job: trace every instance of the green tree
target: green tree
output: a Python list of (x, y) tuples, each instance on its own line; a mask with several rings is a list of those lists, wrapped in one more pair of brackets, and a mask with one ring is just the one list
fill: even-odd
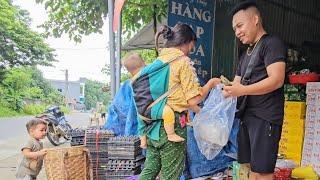
[(43, 78), (42, 74), (39, 70), (34, 67), (16, 67), (7, 70), (5, 75), (3, 81), (0, 82), (0, 105), (7, 107), (14, 110), (18, 112), (22, 110), (25, 100), (35, 100), (40, 101), (44, 104), (54, 104), (61, 105), (63, 102), (63, 97), (56, 89), (52, 88), (48, 81)]
[(110, 92), (103, 92), (102, 90), (102, 86), (103, 88), (104, 84), (97, 81), (87, 80), (85, 83), (85, 104), (87, 109), (95, 108), (97, 102), (103, 102), (104, 105), (108, 105), (111, 99)]
[(4, 88), (4, 97), (3, 97), (6, 102), (8, 102), (9, 108), (14, 109), (12, 110), (18, 111), (22, 110), (23, 104), (23, 99), (25, 96), (25, 90), (29, 88), (30, 87), (29, 85), (32, 80), (31, 79), (31, 75), (27, 73), (26, 73), (25, 69), (19, 68), (14, 68), (7, 73), (6, 72), (5, 78), (2, 82), (2, 84)]
[(43, 37), (29, 28), (30, 19), (27, 12), (16, 7), (12, 5), (10, 0), (0, 0), (0, 61), (0, 71), (6, 68), (11, 67), (22, 65), (50, 65), (54, 60), (53, 49), (48, 46), (44, 41)]
[[(49, 19), (42, 26), (46, 31), (46, 35), (51, 35), (55, 37), (61, 37), (61, 34), (68, 33), (70, 39), (72, 39), (77, 42), (81, 42), (82, 35), (87, 35), (93, 33), (102, 33), (101, 29), (108, 11), (108, 0), (66, 0), (62, 1), (52, 0), (36, 0), (37, 3), (43, 3), (49, 14)], [(166, 16), (167, 6), (167, 0), (127, 0), (122, 10), (123, 26), (124, 32), (130, 36), (131, 32), (135, 32), (144, 25), (152, 20), (155, 15), (159, 21), (164, 16)]]
[[(43, 73), (38, 69), (34, 67), (26, 67), (24, 68), (28, 69), (28, 73), (31, 74), (31, 75), (32, 80), (30, 84), (31, 87), (35, 87), (41, 90), (43, 96), (39, 96), (39, 98), (49, 104), (53, 104), (62, 105), (64, 101), (63, 98), (64, 98), (57, 90), (52, 87), (48, 80), (47, 80), (43, 77)], [(31, 91), (34, 92), (35, 92), (35, 90)], [(35, 98), (30, 98), (33, 99)]]

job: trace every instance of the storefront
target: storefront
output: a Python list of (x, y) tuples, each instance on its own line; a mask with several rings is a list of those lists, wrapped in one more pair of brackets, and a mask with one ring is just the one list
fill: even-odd
[[(198, 69), (198, 76), (206, 80), (210, 77), (214, 76), (218, 76), (222, 74), (229, 78), (233, 78), (235, 69), (237, 62), (237, 58), (244, 48), (236, 39), (231, 25), (232, 21), (232, 17), (228, 13), (233, 6), (241, 0), (211, 0), (213, 1), (199, 0), (196, 1), (192, 0), (169, 0), (168, 9), (168, 25), (172, 26), (178, 22), (182, 22), (190, 24), (194, 29), (199, 39), (194, 52), (191, 56), (195, 61), (196, 66)], [(320, 7), (320, 2), (316, 0), (301, 1), (299, 0), (256, 0), (262, 15), (263, 23), (265, 28), (268, 33), (277, 35), (284, 40), (290, 49), (290, 53), (294, 52), (293, 58), (290, 56), (288, 63), (289, 70), (299, 70), (303, 68), (308, 68), (312, 71), (320, 72), (320, 13), (318, 10)]]
[[(311, 165), (316, 172), (320, 174), (320, 101), (320, 82), (307, 84), (307, 81), (319, 81), (320, 65), (320, 13), (318, 9), (320, 8), (320, 0), (314, 0), (302, 1), (300, 0), (255, 0), (262, 14), (262, 20), (264, 27), (268, 33), (278, 36), (288, 45), (287, 72), (290, 78), (286, 79), (285, 92), (286, 98), (284, 124), (281, 138), (279, 151), (285, 158), (293, 161), (299, 166), (306, 166)], [(232, 18), (228, 13), (239, 0), (168, 0), (168, 25), (173, 26), (179, 22), (190, 24), (196, 33), (198, 38), (197, 43), (191, 57), (194, 60), (198, 76), (203, 85), (210, 77), (217, 77), (223, 75), (231, 79), (233, 79), (237, 63), (238, 63), (238, 58), (247, 47), (239, 42), (235, 37), (232, 27)]]

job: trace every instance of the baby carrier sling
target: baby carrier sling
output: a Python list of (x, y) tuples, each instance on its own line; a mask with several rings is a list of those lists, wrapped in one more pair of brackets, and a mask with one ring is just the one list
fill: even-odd
[(146, 124), (150, 124), (157, 120), (161, 120), (162, 118), (163, 109), (166, 104), (167, 100), (167, 96), (173, 93), (177, 89), (181, 86), (180, 83), (175, 84), (172, 88), (168, 90), (170, 70), (169, 64), (174, 61), (184, 56), (180, 56), (171, 59), (165, 63), (159, 59), (157, 59), (151, 64), (142, 69), (140, 72), (131, 79), (132, 83), (132, 86), (134, 94), (134, 99), (137, 107), (138, 117), (146, 122)]

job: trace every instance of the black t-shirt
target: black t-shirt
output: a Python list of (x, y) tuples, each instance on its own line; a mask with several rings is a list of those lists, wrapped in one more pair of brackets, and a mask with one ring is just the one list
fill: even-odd
[[(274, 91), (263, 95), (252, 95), (248, 96), (247, 100), (247, 104), (245, 114), (251, 116), (252, 116), (277, 124), (282, 125), (284, 112), (284, 96), (283, 87), (282, 87)], [(258, 57), (255, 61), (255, 65), (252, 71), (249, 84), (253, 84), (262, 80), (268, 77), (267, 71), (266, 67), (276, 62), (285, 62), (286, 60), (287, 48), (284, 44), (282, 40), (277, 37), (270, 35), (264, 35), (260, 41), (262, 43), (259, 49)], [(248, 55), (246, 50), (240, 58), (237, 70), (236, 75), (242, 77), (245, 73), (247, 67), (251, 56)]]

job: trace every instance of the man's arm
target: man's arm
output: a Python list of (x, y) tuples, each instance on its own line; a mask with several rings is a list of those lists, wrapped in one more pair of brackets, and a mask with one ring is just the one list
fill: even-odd
[[(261, 95), (269, 93), (279, 88), (283, 85), (285, 77), (285, 62), (278, 62), (271, 64), (267, 67), (267, 71), (268, 77), (256, 83), (249, 85), (244, 86), (239, 83), (235, 83), (231, 86), (225, 86), (224, 89), (229, 95), (233, 96), (254, 95)], [(234, 82), (240, 82), (240, 81), (236, 75)]]
[(241, 76), (235, 76), (235, 77), (232, 83), (240, 83), (241, 79)]

